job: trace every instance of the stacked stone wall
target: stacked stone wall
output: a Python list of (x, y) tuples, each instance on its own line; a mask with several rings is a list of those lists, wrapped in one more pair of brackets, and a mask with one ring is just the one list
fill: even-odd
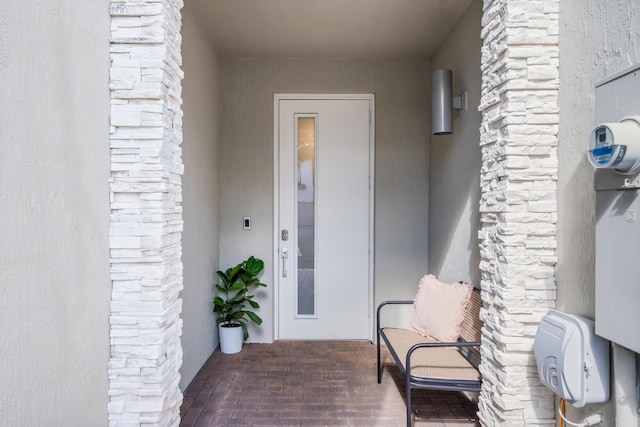
[(110, 246), (112, 290), (110, 325), (109, 397), (108, 412), (110, 426), (178, 426), (182, 396), (179, 386), (182, 351), (180, 341), (182, 327), (180, 291), (182, 287), (181, 241), (182, 223), (181, 175), (184, 171), (181, 158), (182, 126), (181, 95), (181, 0), (125, 1), (110, 2), (111, 24), (110, 55), (111, 124), (110, 131), (111, 169), (110, 193), (111, 213)]
[(484, 381), (480, 399), (480, 417), (483, 425), (492, 426), (554, 425), (554, 396), (540, 383), (532, 351), (535, 333), (541, 317), (555, 305), (555, 270), (557, 239), (557, 155), (559, 112), (558, 103), (559, 65), (558, 28), (559, 0), (485, 0), (482, 22), (482, 96), (480, 108), (482, 115), (481, 138), (482, 156), (480, 209), (482, 226), (479, 234), (481, 255), (482, 293), (485, 306), (481, 313), (484, 322), (481, 369)]

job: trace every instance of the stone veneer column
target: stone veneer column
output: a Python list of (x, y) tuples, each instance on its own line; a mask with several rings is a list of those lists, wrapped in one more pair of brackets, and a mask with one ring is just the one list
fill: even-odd
[(108, 413), (110, 426), (177, 426), (180, 420), (179, 409), (182, 399), (179, 383), (182, 354), (180, 339), (182, 328), (180, 291), (182, 287), (181, 240), (182, 225), (181, 178), (183, 170), (180, 145), (182, 140), (181, 81), (181, 14), (182, 0), (112, 0), (110, 4), (111, 22), (111, 61), (110, 79), (111, 101), (111, 182), (110, 186), (111, 216), (110, 242), (112, 291), (110, 325), (111, 356), (108, 367), (110, 399)]
[(540, 319), (555, 303), (555, 282), (554, 275), (557, 226), (557, 160), (559, 60), (558, 34), (559, 0), (485, 0), (482, 22), (482, 98), (480, 108), (482, 115), (481, 137), (482, 157), (480, 206), (482, 225), (479, 235), (481, 255), (482, 291), (485, 308), (481, 311), (484, 322), (481, 369), (484, 381), (480, 399), (480, 417), (483, 425), (493, 426), (554, 425), (554, 397), (539, 381), (532, 350), (535, 333)]

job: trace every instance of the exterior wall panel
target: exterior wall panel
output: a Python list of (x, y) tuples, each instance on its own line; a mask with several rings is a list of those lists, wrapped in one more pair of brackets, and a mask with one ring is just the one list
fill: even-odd
[(218, 342), (217, 330), (212, 309), (216, 272), (219, 268), (220, 225), (219, 221), (220, 201), (220, 158), (219, 147), (220, 121), (219, 60), (208, 40), (204, 38), (202, 27), (188, 2), (183, 10), (183, 58), (185, 77), (183, 84), (184, 118), (183, 162), (185, 166), (183, 181), (184, 232), (182, 237), (184, 273), (184, 289), (181, 294), (183, 301), (183, 328), (182, 343), (184, 359), (181, 375), (181, 389), (185, 389), (213, 351)]
[(61, 0), (30, 2), (8, 0), (0, 2), (0, 190), (0, 353), (0, 424), (7, 426), (106, 426), (107, 422), (109, 335), (109, 140), (109, 15), (107, 5)]
[[(562, 0), (560, 4), (560, 83), (559, 94), (560, 118), (558, 156), (559, 164), (558, 187), (558, 264), (556, 268), (557, 292), (557, 308), (562, 311), (595, 319), (595, 193), (593, 185), (593, 169), (586, 159), (585, 150), (590, 131), (595, 127), (595, 83), (640, 61), (640, 3), (628, 0), (602, 1)], [(567, 414), (572, 421), (578, 422), (595, 412), (603, 412), (605, 425), (614, 425), (613, 405), (611, 401), (601, 405), (588, 405), (578, 410), (567, 404)]]
[(468, 92), (468, 109), (463, 112), (454, 112), (454, 129), (451, 135), (431, 136), (430, 146), (429, 211), (429, 271), (445, 282), (465, 281), (480, 286), (480, 254), (478, 236), (480, 225), (479, 203), (480, 195), (480, 169), (481, 165), (480, 132), (481, 113), (477, 110), (480, 102), (481, 74), (480, 69), (481, 45), (480, 32), (482, 12), (482, 0), (475, 0), (470, 6), (431, 59), (431, 70), (445, 68), (452, 69), (454, 97), (464, 91)]

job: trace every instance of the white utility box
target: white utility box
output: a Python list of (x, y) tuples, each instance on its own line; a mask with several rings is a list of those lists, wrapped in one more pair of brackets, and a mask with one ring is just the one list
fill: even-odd
[(609, 400), (610, 388), (609, 341), (596, 335), (593, 321), (580, 316), (567, 314), (551, 309), (542, 319), (537, 331), (534, 343), (534, 352), (540, 378), (543, 383), (559, 396), (565, 399), (575, 407), (581, 407), (589, 403), (601, 403)]
[(596, 334), (640, 354), (640, 110), (640, 66), (637, 65), (597, 83), (595, 94), (595, 119), (598, 124), (591, 134), (587, 149), (587, 157), (596, 168), (594, 179), (596, 194), (595, 283), (595, 318)]

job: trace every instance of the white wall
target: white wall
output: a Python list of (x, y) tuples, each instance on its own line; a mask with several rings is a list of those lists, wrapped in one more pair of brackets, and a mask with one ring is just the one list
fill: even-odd
[(478, 231), (480, 227), (480, 216), (479, 211), (481, 154), (479, 129), (482, 115), (478, 110), (480, 99), (481, 77), (480, 65), (482, 0), (474, 0), (431, 59), (431, 70), (443, 68), (452, 69), (454, 97), (466, 90), (468, 94), (468, 109), (462, 113), (454, 112), (454, 129), (451, 135), (432, 135), (430, 144), (429, 193), (429, 271), (445, 282), (464, 280), (479, 287), (480, 283)]
[[(427, 271), (427, 237), (428, 183), (429, 65), (427, 60), (386, 61), (367, 61), (296, 59), (222, 59), (222, 146), (221, 249), (220, 265), (226, 268), (252, 254), (265, 260), (266, 265), (263, 280), (269, 286), (259, 299), (262, 306), (260, 313), (265, 321), (259, 330), (250, 331), (252, 341), (270, 341), (273, 337), (273, 267), (272, 263), (273, 233), (273, 94), (280, 92), (368, 92), (376, 95), (375, 289), (375, 301), (394, 298), (413, 298), (418, 279)], [(241, 225), (243, 216), (252, 216), (252, 230), (244, 231)]]
[[(562, 0), (560, 4), (560, 120), (558, 155), (559, 159), (558, 203), (558, 264), (556, 269), (557, 291), (557, 309), (594, 318), (595, 310), (595, 282), (594, 278), (595, 242), (595, 193), (593, 189), (593, 169), (586, 160), (585, 149), (589, 132), (596, 124), (594, 114), (594, 83), (612, 74), (640, 61), (640, 4), (634, 0), (613, 0), (605, 2), (597, 0)], [(610, 403), (599, 409), (591, 405), (579, 412), (569, 409), (568, 413), (580, 422), (583, 415), (587, 415), (598, 409), (604, 410), (607, 416), (604, 425), (613, 425)]]
[(111, 282), (109, 276), (109, 13), (107, 4), (97, 7), (91, 3), (56, 0), (37, 2), (9, 0), (0, 3), (0, 225), (0, 338), (0, 424), (8, 426), (107, 426), (107, 364), (109, 357), (109, 306)]
[(182, 239), (183, 248), (184, 288), (181, 294), (183, 301), (182, 317), (183, 321), (182, 343), (183, 351), (183, 365), (181, 371), (181, 389), (185, 389), (217, 345), (218, 339), (212, 305), (216, 275), (218, 269), (220, 236), (219, 227), (220, 194), (219, 117), (220, 104), (219, 83), (219, 60), (210, 43), (206, 40), (201, 26), (188, 1), (183, 10), (182, 48), (184, 77), (183, 86), (183, 161), (185, 168), (182, 184), (184, 229)]

